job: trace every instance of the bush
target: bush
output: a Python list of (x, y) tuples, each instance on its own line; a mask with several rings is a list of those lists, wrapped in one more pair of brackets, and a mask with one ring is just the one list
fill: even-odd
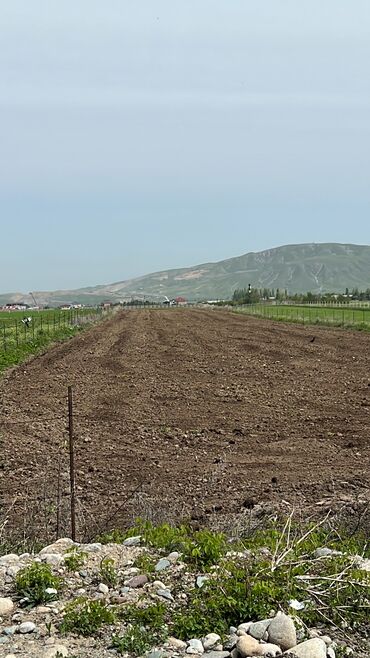
[(108, 608), (107, 604), (101, 600), (90, 600), (83, 597), (79, 597), (69, 604), (66, 608), (64, 617), (59, 630), (64, 634), (69, 632), (73, 632), (79, 635), (88, 636), (95, 634), (104, 624), (111, 624), (115, 622), (116, 617), (114, 611)]
[(112, 642), (112, 647), (122, 654), (127, 652), (139, 656), (150, 650), (155, 646), (162, 644), (167, 639), (168, 633), (168, 628), (166, 622), (166, 607), (164, 603), (159, 603), (145, 608), (140, 608), (134, 605), (128, 606), (123, 609), (120, 615), (121, 618), (128, 623), (128, 627), (123, 636), (114, 636)]
[(16, 577), (15, 585), (18, 596), (23, 599), (26, 599), (25, 604), (28, 607), (33, 607), (40, 604), (47, 603), (54, 600), (58, 597), (58, 591), (62, 585), (61, 579), (53, 575), (50, 565), (34, 562), (33, 564), (19, 571)]

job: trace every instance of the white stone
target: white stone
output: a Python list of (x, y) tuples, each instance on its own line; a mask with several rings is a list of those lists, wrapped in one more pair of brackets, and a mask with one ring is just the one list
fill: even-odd
[(19, 562), (19, 556), (15, 554), (8, 554), (1, 557), (0, 558), (0, 566), (8, 566)]
[(325, 643), (319, 638), (313, 638), (291, 648), (291, 652), (298, 658), (327, 658), (327, 648)]
[(271, 622), (271, 618), (266, 620), (262, 620), (254, 623), (249, 627), (248, 632), (251, 636), (258, 640), (260, 640), (264, 639), (267, 630)]
[(220, 636), (215, 633), (208, 633), (203, 640), (203, 646), (206, 652), (213, 648), (220, 642), (221, 638)]
[(61, 554), (53, 553), (46, 553), (42, 555), (42, 561), (51, 566), (53, 566), (58, 567), (60, 564), (62, 560), (62, 556)]
[(334, 650), (331, 646), (327, 648), (327, 658), (336, 658), (335, 650)]
[(72, 547), (78, 545), (69, 538), (61, 538), (54, 543), (44, 548), (39, 552), (39, 556), (43, 556), (46, 554), (53, 554), (57, 553), (62, 554), (67, 551)]
[(296, 630), (292, 618), (279, 611), (276, 616), (272, 619), (268, 628), (268, 641), (279, 646), (280, 646), (283, 651), (290, 649), (297, 644)]
[(101, 543), (93, 543), (85, 545), (84, 544), (83, 550), (88, 553), (97, 553), (101, 551), (103, 547)]
[(198, 639), (190, 639), (188, 643), (187, 653), (192, 654), (198, 654), (200, 655), (204, 653), (204, 650), (202, 642)]
[(167, 643), (168, 641), (168, 645), (176, 649), (177, 649), (181, 650), (186, 648), (187, 644), (183, 641), (173, 637), (169, 637)]
[(34, 632), (36, 628), (36, 625), (32, 622), (23, 622), (19, 627), (18, 629), (19, 633), (24, 634), (26, 634)]
[(12, 578), (13, 579), (15, 578), (18, 573), (21, 569), (21, 566), (17, 565), (10, 565), (7, 569), (6, 574)]
[(109, 592), (109, 587), (103, 583), (100, 583), (98, 589), (102, 594), (107, 595)]
[(12, 614), (12, 613), (14, 609), (14, 605), (13, 601), (9, 598), (0, 598), (0, 616), (3, 617)]

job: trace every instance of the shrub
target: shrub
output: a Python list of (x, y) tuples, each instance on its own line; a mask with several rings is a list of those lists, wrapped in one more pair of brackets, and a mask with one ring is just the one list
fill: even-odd
[(50, 565), (34, 562), (33, 564), (19, 571), (16, 577), (15, 585), (17, 593), (20, 598), (26, 599), (25, 604), (28, 607), (33, 607), (37, 605), (55, 600), (58, 595), (58, 591), (62, 585), (61, 579), (53, 575)]
[(98, 631), (102, 625), (114, 623), (116, 618), (114, 611), (108, 608), (107, 604), (101, 600), (90, 600), (80, 596), (67, 606), (65, 612), (60, 628), (61, 633), (73, 632), (79, 635), (86, 636), (92, 635)]
[(121, 618), (128, 623), (128, 627), (123, 636), (114, 636), (112, 640), (112, 647), (122, 654), (127, 652), (139, 656), (150, 650), (155, 646), (161, 644), (167, 639), (168, 629), (166, 622), (166, 607), (164, 603), (157, 603), (157, 604), (142, 608), (133, 605), (125, 607), (120, 614)]

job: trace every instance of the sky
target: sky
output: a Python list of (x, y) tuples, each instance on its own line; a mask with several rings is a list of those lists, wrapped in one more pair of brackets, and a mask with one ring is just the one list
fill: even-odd
[(364, 0), (154, 0), (0, 0), (0, 292), (63, 289), (119, 281), (158, 270), (195, 265), (291, 243), (312, 242), (349, 242), (369, 245), (370, 175), (370, 2)]

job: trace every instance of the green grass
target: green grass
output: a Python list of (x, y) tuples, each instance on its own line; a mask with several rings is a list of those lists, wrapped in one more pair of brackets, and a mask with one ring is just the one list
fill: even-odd
[(370, 307), (364, 307), (361, 308), (348, 306), (324, 306), (286, 305), (256, 304), (235, 308), (235, 312), (247, 314), (273, 320), (303, 324), (318, 325), (327, 325), (360, 330), (365, 331), (370, 331)]
[[(86, 308), (66, 311), (49, 309), (37, 311), (0, 311), (0, 373), (7, 368), (18, 364), (25, 360), (28, 356), (36, 354), (46, 348), (49, 344), (70, 338), (76, 335), (81, 329), (102, 316), (101, 309), (91, 309)], [(28, 327), (21, 320), (26, 317), (33, 318)]]

